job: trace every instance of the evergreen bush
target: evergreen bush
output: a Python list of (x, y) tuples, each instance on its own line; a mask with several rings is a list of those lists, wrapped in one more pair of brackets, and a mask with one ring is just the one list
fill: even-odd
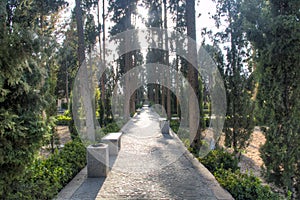
[(36, 159), (31, 166), (27, 167), (25, 171), (25, 175), (17, 181), (13, 185), (14, 190), (5, 197), (7, 199), (52, 199), (86, 164), (86, 149), (81, 142), (77, 141), (72, 141), (65, 144), (64, 148), (60, 151), (56, 150), (49, 158), (45, 159)]
[(239, 200), (265, 200), (269, 199), (276, 200), (283, 199), (277, 194), (272, 192), (270, 188), (267, 186), (262, 185), (262, 183), (258, 178), (251, 174), (250, 175), (241, 173), (239, 170), (234, 171), (234, 172), (230, 169), (228, 170), (220, 168), (220, 169), (215, 170), (214, 175), (218, 181), (225, 189), (229, 191), (234, 198), (234, 199)]
[(221, 168), (227, 170), (231, 169), (231, 170), (235, 171), (235, 170), (239, 169), (238, 164), (238, 159), (233, 155), (223, 150), (217, 149), (209, 152), (209, 154), (205, 157), (201, 159), (199, 157), (199, 160), (209, 171), (214, 172)]
[(69, 125), (70, 121), (72, 120), (71, 117), (64, 115), (60, 115), (56, 116), (56, 125), (61, 125), (65, 126)]
[(271, 200), (282, 199), (278, 194), (273, 193), (269, 187), (262, 185), (262, 182), (258, 178), (251, 174), (250, 175), (241, 173), (238, 166), (238, 159), (234, 155), (227, 152), (223, 150), (217, 149), (218, 150), (213, 150), (205, 157), (199, 160), (210, 172), (214, 174), (220, 185), (230, 192), (233, 197), (238, 200), (260, 200), (273, 199)]

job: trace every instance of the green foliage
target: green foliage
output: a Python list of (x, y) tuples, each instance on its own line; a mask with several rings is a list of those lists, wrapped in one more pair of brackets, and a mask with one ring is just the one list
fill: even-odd
[(231, 169), (233, 171), (237, 170), (239, 168), (238, 165), (238, 161), (236, 157), (232, 154), (229, 153), (224, 150), (217, 149), (215, 150), (210, 151), (206, 157), (199, 159), (199, 161), (208, 169), (212, 172), (216, 172), (217, 170), (222, 168), (223, 169), (227, 170)]
[(170, 127), (176, 134), (178, 132), (180, 124), (180, 121), (176, 120), (170, 120)]
[(73, 141), (66, 144), (60, 152), (56, 150), (49, 158), (45, 159), (36, 159), (31, 166), (28, 166), (23, 177), (14, 183), (13, 186), (14, 190), (6, 196), (6, 199), (52, 199), (86, 164), (86, 149), (81, 142), (77, 141)]
[(70, 92), (74, 83), (74, 80), (78, 69), (77, 54), (78, 43), (77, 42), (77, 35), (75, 25), (75, 21), (72, 17), (72, 19), (69, 25), (71, 27), (65, 32), (66, 37), (61, 48), (60, 47), (59, 52), (58, 63), (59, 67), (56, 74), (57, 78), (57, 84), (55, 89), (55, 93), (58, 99), (59, 98), (65, 98)]
[(14, 189), (13, 185), (17, 178), (23, 174), (25, 168), (33, 159), (36, 150), (40, 147), (43, 136), (49, 127), (46, 121), (48, 113), (53, 102), (52, 89), (55, 84), (55, 78), (52, 77), (55, 67), (54, 60), (56, 43), (53, 37), (53, 28), (55, 25), (53, 18), (64, 2), (60, 0), (51, 1), (43, 1), (39, 0), (35, 1), (15, 0), (16, 1), (3, 0), (0, 4), (0, 92), (0, 199), (5, 199), (10, 192)]
[[(247, 61), (250, 51), (249, 46), (244, 34), (243, 23), (244, 20), (241, 14), (241, 9), (242, 1), (228, 0), (216, 1), (216, 6), (217, 12), (213, 17), (215, 20), (217, 26), (221, 26), (222, 22), (226, 22), (226, 30), (217, 33), (210, 38), (214, 41), (214, 46), (207, 45), (206, 48), (217, 63), (220, 72), (224, 79), (224, 84), (226, 91), (226, 98), (227, 106), (226, 117), (224, 126), (225, 138), (225, 146), (234, 148), (235, 154), (246, 147), (247, 147), (250, 136), (254, 127), (253, 118), (254, 103), (251, 99), (252, 95), (251, 79), (249, 78), (252, 71), (251, 66)], [(220, 45), (225, 43), (227, 43), (225, 50), (226, 52), (220, 50)]]
[(62, 125), (66, 126), (69, 125), (69, 124), (72, 119), (71, 117), (65, 114), (63, 115), (57, 115), (56, 118), (56, 125)]
[[(72, 140), (76, 139), (77, 138), (78, 140), (79, 135), (77, 129), (76, 130), (74, 119), (72, 118), (69, 123), (68, 126)], [(70, 102), (70, 107), (69, 116), (73, 116), (72, 111), (73, 113), (72, 103), (73, 105), (72, 99)]]
[(228, 190), (235, 199), (248, 200), (254, 200), (261, 199), (259, 200), (272, 199), (281, 199), (278, 195), (273, 193), (268, 186), (263, 186), (261, 182), (258, 178), (251, 174), (250, 175), (241, 173), (238, 166), (238, 159), (234, 155), (222, 150), (217, 149), (210, 151), (208, 155), (202, 159), (198, 158), (201, 163), (211, 172), (212, 172), (220, 184), (227, 190)]
[(130, 112), (130, 117), (133, 117), (135, 114), (135, 112)]
[(260, 150), (265, 166), (264, 174), (268, 181), (274, 182), (279, 187), (292, 191), (294, 196), (300, 197), (300, 165), (299, 161), (300, 149), (300, 121), (300, 83), (299, 85), (300, 78), (299, 70), (300, 60), (300, 37), (299, 14), (300, 5), (299, 1), (294, 0), (265, 2), (264, 0), (244, 2), (244, 14), (247, 20), (247, 36), (256, 50), (254, 60), (257, 64), (256, 82), (258, 82), (257, 105), (257, 118), (260, 124), (269, 127), (265, 130), (266, 142)]
[(250, 175), (241, 173), (239, 170), (235, 170), (233, 173), (231, 169), (227, 170), (220, 168), (214, 172), (214, 175), (218, 181), (224, 188), (230, 192), (233, 197), (237, 200), (264, 200), (269, 199), (276, 200), (283, 199), (277, 194), (273, 193), (269, 187), (267, 186), (262, 185), (261, 181), (258, 178), (251, 174)]
[(105, 127), (101, 129), (104, 134), (106, 135), (106, 134), (115, 132), (119, 132), (120, 128), (117, 124), (118, 123), (113, 122), (108, 124), (105, 126)]
[(22, 174), (24, 169), (26, 165), (32, 161), (35, 152), (39, 146), (40, 146), (38, 142), (42, 139), (44, 133), (45, 125), (40, 118), (32, 113), (26, 113), (18, 116), (15, 112), (1, 108), (0, 111), (0, 142), (1, 146), (0, 151), (0, 197), (4, 197), (11, 192), (13, 182)]
[(141, 109), (143, 106), (143, 102), (139, 102), (141, 103), (136, 103), (135, 108), (137, 109)]
[(58, 145), (60, 144), (59, 140), (59, 136), (56, 129), (56, 121), (55, 117), (48, 117), (46, 121), (47, 127), (46, 125), (45, 133), (43, 139), (43, 146), (46, 145), (50, 145), (51, 151), (53, 154), (54, 152), (55, 146), (53, 145)]
[(117, 123), (113, 122), (108, 123), (105, 127), (103, 127), (97, 131), (96, 132), (96, 141), (101, 141), (102, 138), (106, 135), (110, 133), (119, 132), (120, 130), (120, 129)]

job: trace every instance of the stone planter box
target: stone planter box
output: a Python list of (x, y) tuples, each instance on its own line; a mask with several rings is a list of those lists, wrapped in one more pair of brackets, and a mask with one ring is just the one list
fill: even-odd
[(94, 178), (105, 177), (108, 175), (109, 171), (109, 152), (108, 145), (103, 143), (98, 143), (100, 144), (89, 145), (87, 148), (87, 174), (88, 178)]
[(102, 138), (101, 142), (104, 143), (108, 144), (109, 148), (109, 154), (111, 157), (111, 155), (115, 156), (119, 154), (118, 153), (121, 147), (121, 140), (122, 132), (117, 132), (115, 133), (110, 133), (104, 137)]
[(159, 118), (159, 124), (161, 131), (162, 134), (169, 134), (169, 130), (170, 128), (169, 121), (165, 118)]

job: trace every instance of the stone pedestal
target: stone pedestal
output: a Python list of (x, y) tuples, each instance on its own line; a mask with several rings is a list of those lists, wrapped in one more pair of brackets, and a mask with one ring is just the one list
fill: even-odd
[(170, 126), (169, 125), (169, 121), (165, 118), (159, 118), (159, 123), (162, 135), (163, 134), (169, 134), (169, 130)]
[(121, 147), (121, 140), (122, 132), (118, 132), (114, 133), (110, 133), (104, 137), (102, 138), (101, 142), (107, 144), (108, 144), (109, 148), (109, 155), (117, 156), (119, 151)]
[(108, 145), (103, 143), (98, 143), (100, 144), (89, 145), (87, 148), (87, 174), (88, 178), (92, 178), (105, 177), (108, 175), (109, 169), (109, 152)]

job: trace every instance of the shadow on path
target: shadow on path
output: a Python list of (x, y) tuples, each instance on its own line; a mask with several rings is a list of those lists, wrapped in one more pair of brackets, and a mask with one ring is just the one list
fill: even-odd
[(142, 110), (141, 114), (133, 119), (128, 125), (125, 130), (121, 140), (121, 149), (115, 164), (104, 183), (97, 196), (97, 199), (177, 199), (207, 199), (211, 200), (222, 199), (232, 199), (231, 195), (219, 185), (215, 179), (207, 169), (191, 156), (177, 136), (172, 132), (169, 134), (162, 134), (159, 128), (159, 116), (147, 108)]
[(162, 134), (159, 128), (159, 116), (148, 108), (143, 108), (141, 114), (136, 116), (127, 123), (122, 129), (124, 133), (121, 140), (121, 149), (117, 157), (110, 157), (110, 162), (111, 170), (106, 178), (87, 178), (87, 166), (59, 193), (57, 199), (71, 199), (75, 200), (88, 199), (157, 199), (232, 199), (231, 195), (219, 185), (210, 172), (189, 153), (177, 135), (171, 131), (170, 134)]
[[(96, 178), (88, 178), (87, 175), (87, 167), (85, 167), (73, 178), (71, 182), (60, 191), (56, 198), (56, 200), (91, 200), (96, 198), (98, 193), (100, 190), (106, 179), (106, 177)], [(115, 156), (111, 156), (109, 162), (110, 160), (110, 167), (111, 169), (115, 162), (117, 157)]]

